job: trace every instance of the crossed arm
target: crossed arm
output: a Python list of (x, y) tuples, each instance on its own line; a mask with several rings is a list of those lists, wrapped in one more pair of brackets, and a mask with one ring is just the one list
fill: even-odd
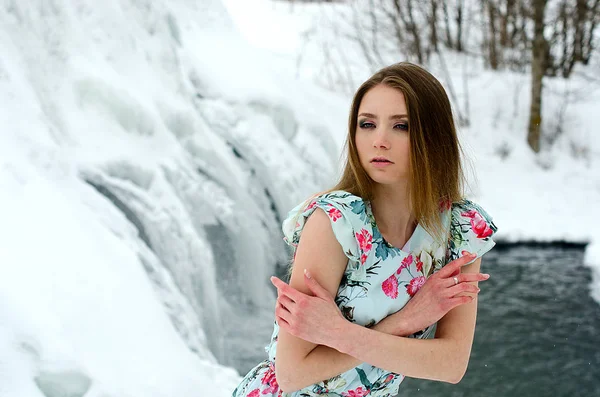
[[(402, 310), (387, 317), (370, 329), (349, 322), (342, 316), (333, 300), (345, 269), (347, 260), (331, 229), (327, 215), (322, 210), (316, 210), (306, 223), (297, 251), (289, 286), (277, 279), (273, 282), (278, 288), (278, 305), (276, 315), (280, 328), (277, 353), (276, 377), (282, 391), (294, 391), (345, 372), (364, 362), (392, 372), (411, 377), (458, 383), (466, 371), (474, 334), (477, 304), (475, 296), (478, 288), (473, 284), (486, 278), (479, 273), (480, 259), (465, 266), (469, 258), (457, 260), (429, 278), (421, 289)], [(439, 320), (434, 340), (422, 340), (405, 337)], [(462, 282), (455, 287), (452, 278), (458, 276)], [(309, 271), (310, 279), (303, 274), (305, 268)]]

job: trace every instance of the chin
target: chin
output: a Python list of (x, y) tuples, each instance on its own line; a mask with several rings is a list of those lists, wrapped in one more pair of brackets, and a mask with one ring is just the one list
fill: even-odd
[(399, 178), (391, 176), (385, 175), (378, 175), (372, 176), (374, 175), (369, 175), (374, 182), (378, 184), (386, 185), (390, 185), (398, 182), (402, 180), (404, 178)]
[(400, 182), (405, 182), (408, 178), (408, 176), (394, 175), (385, 175), (382, 173), (378, 175), (369, 175), (374, 182), (378, 184), (385, 185), (392, 185), (396, 184)]
[(387, 180), (374, 180), (376, 184), (387, 186), (393, 185), (399, 182), (398, 180), (391, 180), (393, 181)]

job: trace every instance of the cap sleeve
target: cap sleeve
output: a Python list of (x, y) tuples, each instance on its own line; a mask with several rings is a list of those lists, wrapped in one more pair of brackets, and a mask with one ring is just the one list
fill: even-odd
[(317, 208), (320, 208), (328, 215), (332, 229), (337, 240), (340, 244), (346, 256), (351, 260), (359, 262), (361, 254), (359, 248), (357, 232), (361, 231), (360, 224), (364, 223), (361, 219), (360, 215), (365, 213), (364, 202), (361, 198), (346, 192), (331, 192), (311, 199), (300, 204), (290, 211), (283, 223), (282, 228), (285, 242), (293, 247), (295, 255), (295, 250), (299, 242), (301, 233), (308, 218)]
[(468, 253), (476, 253), (478, 259), (495, 246), (495, 242), (492, 237), (496, 233), (497, 229), (492, 217), (481, 207), (477, 204), (467, 199), (464, 199), (459, 202), (453, 203), (451, 215), (450, 238), (448, 248), (449, 261), (459, 258)]

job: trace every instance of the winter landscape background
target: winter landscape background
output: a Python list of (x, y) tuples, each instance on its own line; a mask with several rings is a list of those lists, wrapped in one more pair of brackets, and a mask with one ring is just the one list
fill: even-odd
[[(89, 1), (1, 0), (0, 9), (0, 242), (0, 397), (228, 396), (269, 340), (275, 296), (268, 277), (282, 272), (289, 259), (279, 227), (288, 210), (312, 193), (332, 185), (337, 175), (351, 93), (372, 71), (358, 51), (332, 28), (343, 5), (319, 6), (257, 0)], [(482, 205), (496, 220), (498, 248), (519, 243), (581, 243), (573, 255), (541, 245), (533, 251), (497, 251), (485, 269), (495, 277), (493, 264), (502, 262), (503, 252), (530, 272), (532, 289), (534, 282), (554, 277), (540, 258), (551, 258), (577, 275), (577, 284), (557, 282), (558, 291), (573, 294), (573, 306), (560, 306), (562, 295), (542, 309), (534, 299), (519, 303), (534, 312), (561, 310), (560, 317), (579, 317), (577, 303), (587, 299), (588, 317), (597, 315), (600, 302), (600, 144), (600, 65), (598, 56), (569, 79), (545, 78), (544, 125), (548, 131), (563, 127), (552, 146), (535, 155), (526, 144), (530, 75), (507, 71), (491, 72), (475, 59), (446, 52), (443, 58), (432, 58), (429, 68), (444, 84), (453, 83), (459, 108), (470, 115), (470, 125), (459, 132), (470, 159), (470, 198)], [(588, 342), (586, 360), (565, 360), (564, 365), (594, 376), (600, 363), (599, 347)], [(494, 287), (501, 299), (508, 299), (507, 284)], [(332, 72), (331, 65), (345, 65), (344, 79)], [(383, 55), (389, 63), (403, 60), (401, 54)], [(593, 335), (598, 335), (597, 323), (586, 323)], [(496, 300), (481, 301), (493, 312)], [(502, 316), (493, 325), (502, 329)]]

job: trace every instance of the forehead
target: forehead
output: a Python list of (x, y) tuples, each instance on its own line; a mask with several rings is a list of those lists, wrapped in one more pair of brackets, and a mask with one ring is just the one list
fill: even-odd
[(403, 93), (398, 89), (393, 88), (382, 84), (380, 84), (368, 90), (362, 99), (359, 108), (359, 113), (372, 113), (378, 116), (383, 117), (387, 115), (398, 114), (407, 114), (406, 103)]

